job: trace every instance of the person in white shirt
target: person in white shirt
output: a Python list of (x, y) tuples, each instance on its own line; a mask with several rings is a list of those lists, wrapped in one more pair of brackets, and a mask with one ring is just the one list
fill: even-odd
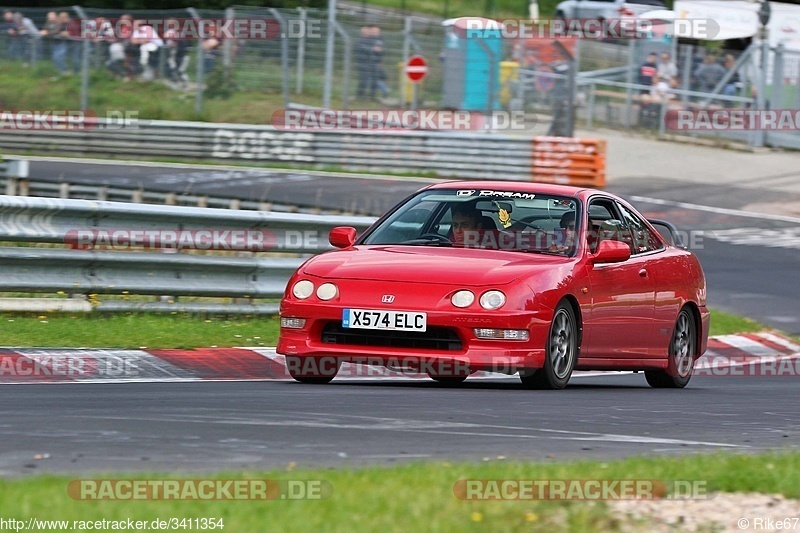
[(678, 77), (678, 70), (676, 64), (672, 61), (669, 53), (663, 52), (661, 55), (661, 60), (658, 65), (657, 72), (659, 79), (670, 80), (674, 77)]
[(134, 28), (131, 37), (131, 44), (139, 46), (140, 56), (140, 64), (143, 70), (142, 79), (149, 81), (155, 78), (155, 72), (150, 60), (151, 55), (158, 52), (164, 43), (156, 31), (152, 26), (144, 24), (139, 24), (138, 21), (134, 23)]

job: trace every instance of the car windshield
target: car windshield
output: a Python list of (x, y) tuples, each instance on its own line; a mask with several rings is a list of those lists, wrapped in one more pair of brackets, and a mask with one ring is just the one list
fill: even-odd
[(411, 198), (365, 237), (361, 244), (376, 245), (441, 246), (571, 255), (575, 252), (575, 225), (578, 202), (575, 198), (501, 189), (430, 189)]

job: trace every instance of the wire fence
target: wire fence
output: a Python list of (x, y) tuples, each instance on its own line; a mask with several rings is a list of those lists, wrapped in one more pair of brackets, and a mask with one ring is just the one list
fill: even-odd
[[(661, 109), (747, 108), (800, 109), (800, 53), (777, 47), (765, 55), (759, 43), (738, 49), (722, 49), (717, 46), (683, 45), (667, 40), (646, 40), (504, 39), (495, 47), (483, 47), (489, 71), (476, 81), (471, 76), (483, 66), (467, 64), (469, 52), (454, 54), (453, 32), (442, 19), (363, 10), (348, 4), (330, 19), (326, 10), (306, 8), (288, 9), (236, 6), (223, 10), (148, 10), (128, 11), (75, 7), (59, 14), (48, 8), (5, 8), (0, 45), (0, 65), (14, 63), (57, 81), (64, 76), (81, 75), (80, 108), (93, 108), (99, 103), (92, 82), (104, 77), (160, 83), (193, 99), (198, 117), (210, 99), (246, 93), (251, 102), (267, 102), (266, 108), (307, 107), (341, 108), (394, 107), (462, 108), (523, 110), (543, 124), (562, 119), (565, 92), (569, 88), (571, 115), (578, 125), (638, 128), (664, 133)], [(134, 20), (270, 20), (277, 29), (270, 38), (206, 39), (162, 34), (143, 43), (121, 38), (80, 39), (64, 29), (89, 20), (99, 28), (103, 21), (114, 21), (127, 14)], [(429, 71), (422, 82), (414, 85), (405, 76), (404, 65), (412, 54), (426, 57)], [(779, 146), (795, 146), (797, 131), (769, 137)], [(469, 90), (483, 90), (483, 104), (470, 104)], [(761, 81), (762, 55), (766, 63), (767, 78)], [(760, 143), (756, 137), (746, 142)], [(739, 133), (727, 137), (740, 139)]]

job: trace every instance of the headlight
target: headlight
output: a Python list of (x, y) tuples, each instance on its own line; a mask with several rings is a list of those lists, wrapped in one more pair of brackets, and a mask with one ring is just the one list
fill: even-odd
[(325, 301), (333, 299), (338, 293), (338, 289), (336, 285), (332, 283), (325, 283), (320, 285), (316, 292), (317, 297), (321, 300), (325, 300)]
[(301, 299), (306, 299), (310, 297), (314, 291), (314, 285), (311, 281), (307, 280), (301, 280), (296, 282), (292, 289), (292, 293), (296, 298)]
[(455, 293), (451, 298), (451, 303), (456, 307), (463, 308), (467, 307), (473, 303), (475, 299), (475, 295), (471, 291), (467, 290), (460, 290)]
[(484, 293), (483, 294), (480, 299), (480, 304), (484, 309), (491, 310), (496, 309), (504, 305), (506, 299), (505, 295), (501, 291), (495, 290), (491, 290)]

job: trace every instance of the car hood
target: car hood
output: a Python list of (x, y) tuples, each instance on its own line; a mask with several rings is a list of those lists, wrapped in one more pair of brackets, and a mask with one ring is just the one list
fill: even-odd
[(305, 263), (302, 268), (303, 274), (333, 279), (385, 280), (392, 282), (410, 282), (470, 286), (502, 285), (524, 276), (528, 276), (552, 266), (566, 262), (567, 258), (542, 254), (505, 251), (412, 246), (359, 246), (346, 250), (337, 250), (319, 255)]

